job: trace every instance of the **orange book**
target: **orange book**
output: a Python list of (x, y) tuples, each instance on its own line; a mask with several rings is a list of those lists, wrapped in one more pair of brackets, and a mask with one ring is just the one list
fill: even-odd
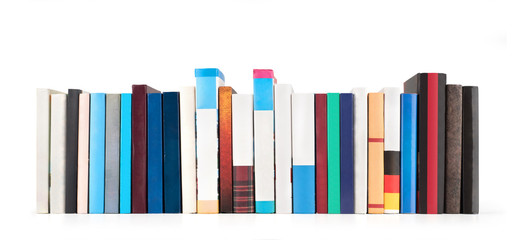
[(368, 213), (373, 213), (380, 214), (384, 213), (384, 93), (369, 93), (368, 96), (368, 169)]
[(232, 94), (236, 93), (232, 87), (226, 86), (218, 87), (219, 115), (219, 170), (220, 174), (219, 178), (220, 200), (220, 213), (233, 213), (233, 194), (232, 196), (233, 184), (232, 179), (233, 175), (232, 170), (233, 166), (232, 159)]

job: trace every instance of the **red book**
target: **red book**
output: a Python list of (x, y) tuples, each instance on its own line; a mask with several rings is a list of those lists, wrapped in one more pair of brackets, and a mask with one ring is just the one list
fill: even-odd
[(233, 180), (232, 182), (233, 175), (232, 170), (233, 166), (232, 155), (232, 94), (236, 92), (230, 86), (218, 87), (219, 115), (219, 158), (220, 164), (219, 168), (220, 174), (219, 180), (220, 194), (220, 213), (233, 213)]
[(316, 213), (328, 213), (328, 165), (327, 158), (328, 160), (327, 137), (327, 94), (315, 94), (315, 115), (316, 149)]

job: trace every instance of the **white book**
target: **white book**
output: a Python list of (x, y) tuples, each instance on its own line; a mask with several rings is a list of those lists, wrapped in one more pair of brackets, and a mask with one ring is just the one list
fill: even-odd
[(368, 107), (367, 92), (365, 88), (355, 88), (351, 90), (354, 95), (354, 115), (353, 119), (354, 127), (354, 183), (355, 213), (359, 213), (363, 214), (367, 213), (367, 197), (368, 167), (367, 163), (368, 151), (368, 113), (367, 111)]
[(81, 213), (84, 214), (88, 213), (88, 198), (89, 154), (89, 120), (90, 102), (89, 93), (81, 93), (79, 96), (79, 108), (78, 131), (78, 163), (77, 196), (77, 213)]
[(50, 131), (50, 213), (65, 213), (65, 188), (66, 146), (66, 116), (67, 94), (51, 94)]
[(255, 185), (256, 207), (257, 213), (274, 213), (274, 160), (273, 123), (274, 111), (254, 111), (254, 120), (255, 166)]
[(181, 180), (182, 187), (181, 191), (182, 197), (182, 213), (196, 213), (196, 209), (197, 205), (196, 200), (196, 193), (197, 189), (196, 182), (195, 136), (195, 87), (184, 87), (180, 89), (180, 118), (181, 154)]
[(277, 84), (274, 88), (274, 100), (275, 147), (276, 175), (276, 213), (292, 213), (292, 184), (291, 180), (292, 162), (292, 147), (291, 116), (292, 112), (291, 107), (291, 95), (293, 91), (292, 85), (288, 84)]
[(233, 161), (233, 166), (253, 166), (253, 161), (254, 157), (253, 150), (253, 95), (249, 94), (232, 94), (232, 127)]

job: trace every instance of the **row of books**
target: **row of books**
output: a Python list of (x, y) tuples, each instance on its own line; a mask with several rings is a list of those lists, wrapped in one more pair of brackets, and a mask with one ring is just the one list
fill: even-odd
[(403, 94), (400, 88), (385, 88), (378, 92), (367, 92), (365, 88), (355, 88), (349, 93), (295, 93), (290, 84), (278, 84), (272, 70), (256, 69), (253, 73), (253, 94), (241, 94), (225, 84), (225, 77), (218, 68), (195, 69), (196, 87), (182, 87), (178, 92), (162, 92), (145, 85), (132, 85), (132, 93), (113, 94), (89, 93), (70, 88), (67, 94), (47, 89), (37, 89), (37, 213), (430, 213), (479, 213), (478, 111), (478, 88), (446, 84), (446, 75), (441, 73), (419, 73), (405, 82)]

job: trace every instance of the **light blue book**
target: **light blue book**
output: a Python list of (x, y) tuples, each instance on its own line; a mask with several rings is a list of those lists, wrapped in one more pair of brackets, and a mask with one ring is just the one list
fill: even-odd
[(416, 213), (416, 185), (417, 163), (417, 94), (401, 94), (401, 126), (400, 130), (401, 160), (400, 201), (400, 213)]
[(131, 213), (131, 104), (132, 96), (129, 92), (121, 94), (120, 125), (120, 213)]
[(106, 103), (106, 94), (102, 93), (92, 93), (90, 96), (90, 154), (89, 199), (89, 213), (104, 213), (104, 202), (105, 170), (105, 125), (106, 117), (105, 113)]

